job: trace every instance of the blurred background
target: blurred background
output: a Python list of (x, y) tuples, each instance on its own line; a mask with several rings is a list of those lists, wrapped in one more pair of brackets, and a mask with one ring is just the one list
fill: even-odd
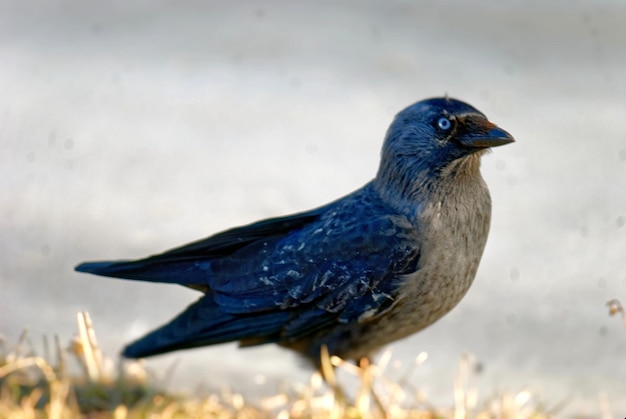
[[(478, 379), (482, 396), (528, 388), (550, 406), (566, 400), (570, 412), (598, 414), (600, 400), (607, 397), (616, 416), (626, 413), (626, 331), (619, 320), (608, 316), (607, 300), (626, 299), (626, 46), (626, 4), (620, 1), (343, 1), (86, 2), (66, 0), (0, 3), (0, 331), (12, 343), (26, 326), (36, 344), (42, 335), (58, 334), (65, 342), (75, 333), (76, 311), (90, 312), (104, 353), (114, 357), (124, 344), (170, 319), (199, 296), (181, 287), (117, 280), (74, 273), (72, 267), (84, 260), (135, 258), (157, 253), (236, 225), (316, 207), (360, 187), (374, 176), (385, 130), (396, 112), (417, 100), (445, 94), (469, 102), (517, 138), (517, 143), (495, 150), (483, 159), (483, 174), (491, 190), (494, 208), (491, 233), (476, 281), (460, 305), (428, 330), (390, 346), (399, 371), (411, 364), (418, 353), (425, 350), (430, 358), (412, 374), (414, 383), (436, 404), (452, 404), (452, 383), (461, 355), (473, 352), (482, 366)], [(290, 352), (270, 346), (241, 350), (230, 344), (161, 356), (148, 361), (148, 367), (161, 373), (174, 368), (166, 383), (174, 389), (229, 386), (248, 395), (272, 394), (280, 381), (306, 380), (310, 373)]]

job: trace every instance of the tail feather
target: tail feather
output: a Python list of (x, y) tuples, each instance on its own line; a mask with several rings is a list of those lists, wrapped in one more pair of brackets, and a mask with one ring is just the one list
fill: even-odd
[(109, 275), (115, 272), (116, 268), (124, 264), (128, 263), (128, 261), (99, 261), (97, 262), (85, 262), (75, 267), (75, 270), (79, 272), (91, 273), (99, 275)]
[(258, 344), (278, 341), (281, 326), (287, 321), (288, 313), (284, 311), (257, 313), (253, 315), (245, 316), (223, 313), (213, 301), (212, 296), (208, 295), (202, 297), (169, 323), (128, 345), (123, 351), (122, 355), (127, 358), (141, 358), (164, 353), (172, 351), (240, 340), (253, 341)]
[(110, 277), (153, 282), (173, 283), (191, 286), (196, 285), (206, 286), (210, 277), (209, 262), (186, 263), (182, 262), (155, 263), (147, 260), (129, 261), (124, 260), (120, 261), (108, 261), (86, 262), (75, 267), (75, 271)]

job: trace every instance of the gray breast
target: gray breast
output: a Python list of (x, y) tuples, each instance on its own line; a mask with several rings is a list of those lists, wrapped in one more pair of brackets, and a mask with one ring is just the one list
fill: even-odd
[(342, 355), (348, 358), (356, 358), (370, 354), (386, 344), (413, 334), (430, 325), (447, 313), (458, 304), (473, 282), (486, 242), (490, 225), (491, 203), (489, 192), (479, 173), (471, 182), (464, 182), (461, 187), (451, 179), (455, 187), (446, 189), (445, 186), (436, 192), (416, 217), (415, 222), (419, 226), (421, 240), (419, 265), (416, 271), (397, 279), (398, 287), (394, 303), (390, 309), (360, 324), (360, 332), (353, 335), (357, 341), (345, 346), (347, 352)]

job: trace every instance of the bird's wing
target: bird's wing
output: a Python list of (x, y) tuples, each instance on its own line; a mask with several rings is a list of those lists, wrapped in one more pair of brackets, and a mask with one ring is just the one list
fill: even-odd
[(274, 240), (306, 225), (317, 219), (324, 211), (324, 207), (288, 216), (269, 219), (225, 231), (195, 242), (141, 260), (133, 260), (86, 262), (79, 265), (74, 269), (80, 272), (85, 272), (105, 276), (154, 282), (179, 283), (193, 288), (197, 287), (203, 290), (207, 285), (207, 272), (203, 263), (213, 259), (225, 257), (259, 240)]
[[(211, 263), (211, 290), (169, 323), (143, 337), (126, 348), (123, 355), (133, 358), (142, 357), (175, 350), (238, 340), (245, 346), (273, 342), (289, 344), (326, 329), (362, 321), (383, 312), (393, 304), (397, 277), (418, 268), (420, 253), (414, 229), (404, 217), (360, 212), (356, 206), (355, 223), (342, 219), (342, 211), (324, 216), (293, 234), (276, 242), (255, 242)], [(370, 215), (362, 220), (359, 215)]]
[(421, 243), (419, 232), (407, 218), (387, 207), (369, 186), (354, 194), (316, 210), (287, 217), (273, 219), (230, 230), (197, 242), (139, 261), (86, 264), (79, 266), (78, 270), (109, 276), (152, 281), (178, 283), (195, 288), (201, 286), (207, 294), (168, 324), (144, 337), (128, 348), (126, 355), (133, 357), (233, 340), (255, 343), (293, 341), (339, 323), (350, 323), (386, 310), (394, 302), (397, 278), (418, 269)]
[(393, 212), (373, 194), (362, 193), (336, 204), (331, 210), (325, 212), (318, 219), (287, 235), (270, 241), (257, 241), (225, 257), (211, 261), (208, 268), (211, 272), (210, 285), (212, 296), (225, 312), (236, 314), (244, 314), (282, 309), (298, 310), (310, 307), (316, 307), (331, 313), (344, 313), (352, 301), (360, 300), (361, 308), (355, 308), (355, 313), (383, 305), (383, 301), (395, 291), (395, 282), (401, 275), (416, 271), (419, 260), (421, 241), (416, 227), (403, 215)]

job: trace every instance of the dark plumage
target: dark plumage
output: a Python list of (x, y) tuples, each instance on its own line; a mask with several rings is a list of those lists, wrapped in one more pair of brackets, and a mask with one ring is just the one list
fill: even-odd
[(239, 340), (242, 346), (273, 343), (296, 350), (317, 364), (322, 345), (327, 345), (329, 353), (348, 359), (369, 356), (383, 345), (417, 332), (440, 318), (458, 303), (473, 281), (488, 235), (491, 207), (489, 192), (480, 174), (480, 157), (487, 148), (514, 142), (513, 137), (488, 121), (484, 115), (468, 104), (446, 97), (418, 102), (398, 114), (387, 132), (377, 176), (360, 189), (323, 207), (294, 215), (266, 220), (229, 230), (188, 245), (137, 261), (90, 262), (79, 265), (76, 270), (100, 275), (139, 280), (181, 284), (204, 292), (200, 299), (168, 324), (127, 346), (123, 353), (125, 357), (138, 358), (176, 350)]

